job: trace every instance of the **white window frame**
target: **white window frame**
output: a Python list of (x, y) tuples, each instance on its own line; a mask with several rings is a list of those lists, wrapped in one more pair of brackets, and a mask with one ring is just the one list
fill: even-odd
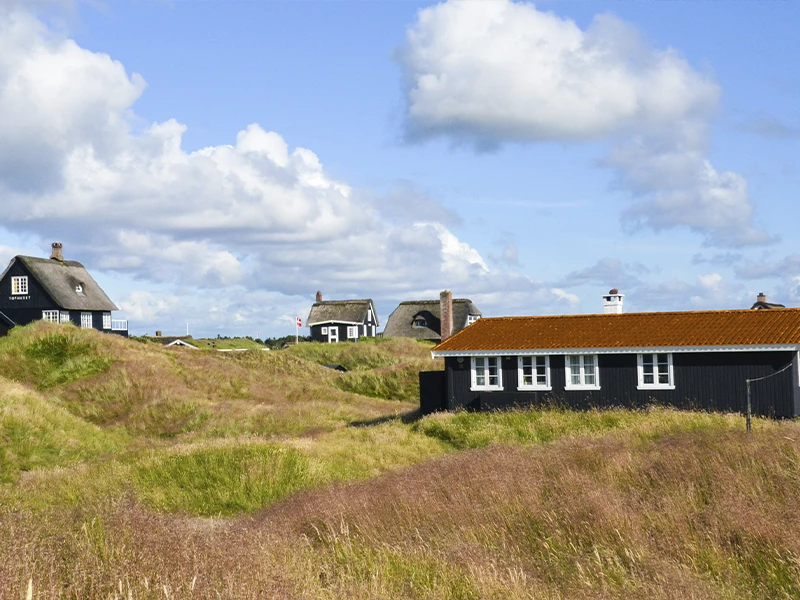
[(11, 296), (22, 295), (26, 295), (29, 293), (28, 278), (27, 276), (15, 276), (11, 278)]
[[(597, 354), (572, 354), (564, 356), (565, 362), (565, 390), (600, 390), (599, 367)], [(572, 382), (572, 371), (571, 358), (576, 357), (580, 358), (579, 365), (579, 371), (580, 383), (576, 384)], [(586, 382), (587, 375), (586, 371), (587, 363), (587, 357), (592, 357), (593, 361), (594, 383), (588, 384)]]
[(412, 327), (415, 328), (426, 328), (427, 326), (427, 322), (425, 318), (423, 317), (415, 317), (412, 323)]
[[(502, 356), (481, 356), (471, 358), (471, 391), (503, 391), (502, 364)], [(484, 380), (483, 384), (478, 384), (478, 369), (482, 369), (487, 370), (483, 376)], [(492, 367), (492, 364), (496, 370), (496, 374), (493, 377), (489, 371)], [(497, 379), (495, 384), (490, 383), (492, 378)]]
[[(531, 390), (548, 391), (552, 389), (551, 382), (549, 356), (546, 355), (540, 356), (517, 356), (518, 366), (518, 391)], [(530, 370), (531, 368), (532, 383), (528, 384), (524, 383), (524, 379), (526, 366), (525, 361), (531, 362)], [(543, 363), (545, 382), (540, 384), (537, 370), (542, 367), (536, 363), (541, 359), (545, 362)]]
[(468, 326), (480, 319), (482, 317), (479, 315), (468, 315), (467, 318), (467, 326)]
[(339, 331), (338, 326), (328, 326), (328, 336), (327, 343), (339, 343)]
[(81, 328), (92, 328), (93, 320), (91, 312), (81, 312)]
[(59, 323), (59, 310), (42, 310), (42, 320), (53, 323)]
[(321, 335), (323, 335), (327, 336), (328, 334), (328, 328), (327, 326), (323, 326), (322, 328), (321, 326)]
[(104, 312), (102, 316), (102, 325), (103, 329), (111, 329), (112, 325), (112, 317), (110, 312)]
[[(661, 352), (653, 352), (651, 353), (641, 353), (637, 354), (637, 368), (638, 384), (637, 389), (675, 389), (674, 380), (673, 359), (671, 353)], [(644, 378), (644, 355), (648, 355), (653, 357), (653, 383), (645, 383)], [(658, 383), (659, 376), (662, 374), (659, 368), (658, 355), (667, 355), (667, 373), (668, 383)]]
[(60, 323), (69, 323), (70, 321), (70, 315), (69, 311), (61, 311), (60, 314)]
[(347, 338), (350, 339), (358, 339), (358, 326), (347, 326)]

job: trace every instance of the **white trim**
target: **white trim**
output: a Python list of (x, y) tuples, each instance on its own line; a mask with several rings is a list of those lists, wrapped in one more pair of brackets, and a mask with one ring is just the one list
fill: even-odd
[[(11, 296), (26, 295), (29, 293), (28, 276), (11, 276)], [(17, 288), (15, 292), (15, 290), (15, 283)]]
[(544, 355), (545, 385), (536, 383), (537, 374), (535, 373), (537, 366), (533, 362), (533, 384), (523, 384), (523, 359), (528, 358), (537, 359), (541, 356), (518, 356), (517, 359), (518, 384), (517, 391), (548, 391), (552, 390), (550, 371), (549, 355)]
[(104, 312), (102, 315), (102, 325), (103, 329), (111, 329), (112, 316), (110, 312)]
[(93, 324), (93, 317), (91, 312), (81, 312), (81, 328), (92, 328)]
[(359, 322), (355, 322), (335, 320), (328, 320), (330, 321), (316, 322), (307, 324), (308, 327), (313, 327), (318, 325), (329, 324), (336, 324), (355, 325), (359, 325), (363, 323)]
[(327, 343), (339, 343), (339, 331), (338, 327), (328, 327), (328, 336)]
[(358, 326), (348, 326), (347, 329), (347, 339), (358, 339)]
[(55, 323), (59, 323), (59, 317), (60, 313), (59, 310), (42, 310), (42, 320), (48, 322)]
[[(502, 357), (497, 357), (477, 356), (471, 358), (471, 391), (503, 391), (502, 364)], [(498, 383), (494, 385), (487, 383), (480, 385), (476, 383), (477, 374), (476, 371), (476, 361), (481, 359), (485, 359), (487, 362), (484, 368), (488, 370), (491, 367), (488, 361), (492, 360), (496, 361), (495, 366), (497, 373), (496, 378), (497, 376)], [(487, 382), (490, 376), (488, 373), (484, 376)]]
[(69, 311), (60, 311), (60, 323), (69, 323), (70, 321), (70, 315)]
[[(573, 353), (564, 355), (565, 365), (565, 390), (569, 391), (576, 390), (600, 390), (599, 371), (599, 363), (597, 354), (578, 354)], [(574, 356), (580, 358), (579, 365), (579, 377), (581, 382), (577, 384), (571, 383), (571, 362), (570, 358)], [(594, 384), (585, 384), (587, 376), (586, 371), (587, 364), (586, 357), (592, 357)]]
[(328, 332), (328, 327), (321, 327), (321, 335), (323, 335), (327, 336)]
[[(671, 353), (664, 353), (649, 352), (637, 354), (637, 389), (642, 390), (655, 390), (659, 389), (670, 390), (675, 390), (674, 379), (674, 373), (672, 355)], [(654, 377), (654, 383), (650, 384), (644, 383), (643, 354), (651, 354), (655, 356), (659, 354), (666, 354), (668, 361), (668, 384), (658, 384), (657, 379), (659, 374), (657, 366), (657, 358), (653, 361), (654, 369), (653, 375)]]
[(627, 354), (650, 353), (685, 353), (771, 351), (800, 351), (800, 344), (764, 344), (760, 345), (701, 346), (671, 347), (636, 347), (614, 348), (563, 348), (541, 349), (510, 349), (488, 350), (449, 350), (441, 351), (431, 350), (433, 358), (442, 357), (502, 356), (512, 355), (523, 356), (577, 354)]

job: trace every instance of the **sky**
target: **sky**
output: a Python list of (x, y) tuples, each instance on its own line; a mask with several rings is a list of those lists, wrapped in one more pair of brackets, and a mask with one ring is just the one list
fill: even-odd
[(438, 3), (391, 0), (0, 0), (0, 264), (16, 255), (49, 256), (51, 241), (62, 241), (65, 258), (82, 262), (121, 309), (114, 318), (127, 318), (131, 334), (178, 334), (268, 337), (293, 334), (296, 314), (305, 319), (318, 289), (325, 299), (373, 298), (382, 325), (401, 300), (436, 299), (443, 288), (474, 301), (485, 316), (559, 314), (602, 312), (601, 296), (613, 287), (625, 294), (625, 312), (749, 308), (759, 292), (786, 306), (800, 306), (800, 254), (796, 231), (800, 215), (800, 3), (788, 1), (672, 2), (453, 0)]

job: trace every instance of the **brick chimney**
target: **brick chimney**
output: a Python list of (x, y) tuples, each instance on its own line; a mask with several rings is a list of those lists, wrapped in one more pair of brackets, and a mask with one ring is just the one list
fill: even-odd
[(321, 291), (317, 291), (316, 294), (316, 301), (317, 303), (321, 303), (323, 301), (323, 297)]
[(63, 262), (62, 243), (58, 242), (54, 242), (51, 244), (52, 250), (51, 255), (51, 259)]
[(155, 335), (157, 336), (155, 337), (162, 337), (162, 332), (161, 330), (157, 330)]
[(763, 292), (759, 292), (757, 296), (757, 302), (762, 302), (766, 303), (767, 302), (767, 298), (765, 294)]
[(621, 314), (623, 311), (623, 301), (624, 295), (620, 293), (617, 288), (612, 288), (603, 298), (604, 314)]
[(440, 292), (440, 328), (441, 340), (443, 341), (447, 339), (452, 335), (453, 327), (453, 305), (452, 292), (448, 290)]

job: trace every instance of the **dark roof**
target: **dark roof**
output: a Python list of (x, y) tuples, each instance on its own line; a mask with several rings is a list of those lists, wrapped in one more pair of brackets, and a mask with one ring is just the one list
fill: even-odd
[[(441, 336), (440, 331), (441, 304), (439, 300), (424, 300), (420, 301), (403, 301), (392, 313), (388, 319), (383, 333), (384, 337), (406, 337), (430, 340), (439, 340)], [(470, 315), (483, 316), (470, 299), (453, 299), (453, 333), (460, 331), (467, 325), (467, 317)], [(413, 327), (413, 320), (418, 316), (425, 318), (428, 327)]]
[(481, 320), (436, 346), (432, 352), (487, 350), (491, 351), (518, 350), (651, 348), (752, 346), (773, 345), (800, 345), (800, 309), (785, 308), (769, 310), (734, 310), (552, 316), (487, 318)]
[[(24, 256), (18, 256), (11, 260), (10, 266), (16, 260), (20, 260), (45, 291), (59, 307), (68, 310), (105, 311), (119, 310), (117, 306), (111, 301), (81, 263), (74, 261), (63, 261)], [(82, 288), (82, 294), (77, 293), (76, 288), (80, 284)]]
[(191, 335), (185, 336), (142, 336), (150, 341), (159, 343), (166, 347), (167, 346), (172, 346), (177, 345), (188, 346), (194, 348), (198, 348), (192, 342), (194, 341)]
[(358, 299), (356, 300), (338, 300), (317, 302), (313, 304), (307, 320), (307, 326), (311, 327), (317, 324), (329, 323), (332, 322), (354, 324), (361, 324), (367, 319), (368, 309), (372, 309), (376, 324), (378, 324), (377, 316), (372, 299)]
[(785, 306), (781, 304), (775, 303), (771, 303), (764, 301), (757, 301), (751, 306), (751, 310), (754, 309), (766, 309), (781, 308), (785, 308)]

